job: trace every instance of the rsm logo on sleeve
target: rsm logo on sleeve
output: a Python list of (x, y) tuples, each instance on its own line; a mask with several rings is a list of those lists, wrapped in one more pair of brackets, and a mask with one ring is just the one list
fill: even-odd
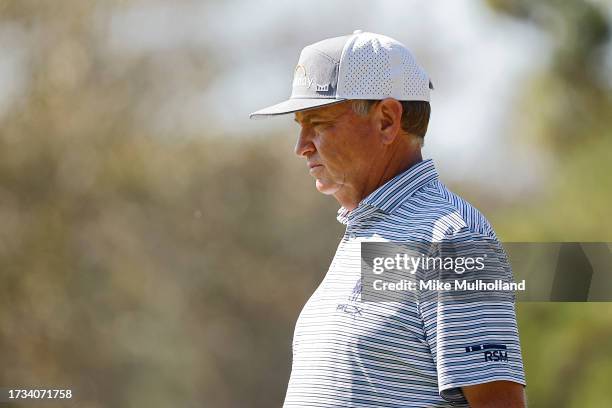
[(484, 354), (484, 361), (498, 361), (507, 362), (508, 360), (507, 351), (497, 350), (493, 351), (485, 351)]
[(508, 362), (508, 358), (507, 349), (506, 345), (500, 344), (481, 344), (479, 345), (469, 346), (465, 348), (465, 352), (468, 353), (474, 352), (483, 351), (484, 359), (485, 362)]

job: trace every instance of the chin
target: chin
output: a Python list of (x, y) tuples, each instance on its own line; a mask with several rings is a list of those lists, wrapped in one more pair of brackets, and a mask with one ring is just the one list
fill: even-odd
[(327, 183), (318, 179), (316, 181), (316, 187), (319, 192), (326, 195), (332, 195), (336, 193), (340, 188), (341, 186), (337, 184), (333, 183)]

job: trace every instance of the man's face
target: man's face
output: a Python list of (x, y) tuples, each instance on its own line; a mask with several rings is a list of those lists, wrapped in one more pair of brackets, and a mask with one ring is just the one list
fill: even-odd
[(359, 116), (352, 110), (350, 101), (329, 106), (295, 113), (295, 121), (302, 126), (295, 149), (297, 155), (306, 158), (310, 173), (316, 180), (316, 188), (322, 193), (330, 195), (343, 194), (360, 194), (365, 190), (371, 168), (375, 162), (375, 158), (381, 146), (375, 132), (375, 124), (370, 116)]

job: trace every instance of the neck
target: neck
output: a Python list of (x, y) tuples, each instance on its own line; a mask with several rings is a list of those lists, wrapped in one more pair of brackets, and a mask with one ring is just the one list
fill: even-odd
[[(400, 149), (393, 149), (381, 162), (374, 158), (368, 171), (366, 180), (359, 188), (351, 189), (340, 189), (334, 196), (339, 203), (345, 208), (349, 210), (355, 209), (363, 199), (397, 175), (402, 173), (416, 164), (422, 161), (422, 157), (420, 149), (412, 149), (408, 150)], [(375, 167), (376, 163), (385, 163), (384, 166), (377, 166)]]

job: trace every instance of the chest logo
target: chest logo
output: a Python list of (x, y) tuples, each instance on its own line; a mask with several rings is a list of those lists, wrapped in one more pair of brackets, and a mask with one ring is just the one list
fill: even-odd
[(363, 308), (359, 306), (362, 289), (362, 284), (361, 279), (359, 279), (353, 289), (351, 294), (348, 299), (348, 303), (342, 304), (338, 304), (336, 308), (337, 311), (342, 311), (349, 314), (353, 315), (353, 319), (357, 315), (362, 315)]

